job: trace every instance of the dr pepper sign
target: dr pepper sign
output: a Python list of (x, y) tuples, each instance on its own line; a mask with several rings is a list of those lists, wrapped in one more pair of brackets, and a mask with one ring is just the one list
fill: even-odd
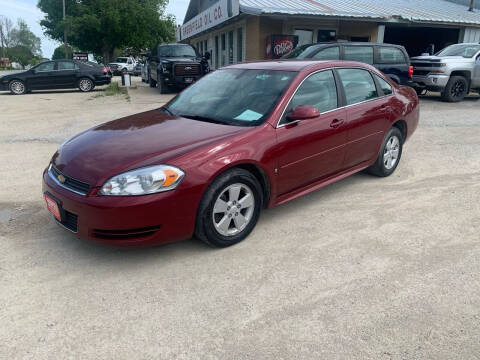
[(288, 54), (297, 46), (298, 42), (298, 36), (292, 35), (272, 35), (267, 37), (266, 52), (266, 59), (277, 59), (283, 56)]

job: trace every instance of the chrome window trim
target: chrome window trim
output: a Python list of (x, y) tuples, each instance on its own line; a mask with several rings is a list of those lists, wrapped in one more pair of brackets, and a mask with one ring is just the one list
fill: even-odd
[(51, 169), (53, 165), (51, 163), (48, 168), (48, 174), (51, 179), (59, 186), (65, 189), (82, 196), (86, 196), (86, 193), (81, 192), (73, 189), (63, 184), (52, 174)]
[[(288, 106), (293, 98), (296, 94), (299, 88), (303, 83), (303, 82), (311, 76), (317, 73), (328, 70), (341, 69), (359, 69), (367, 71), (371, 73), (371, 71), (367, 69), (359, 67), (331, 67), (329, 68), (321, 69), (313, 72), (303, 79), (301, 83), (299, 84), (290, 98), (281, 115), (277, 123), (276, 129), (277, 129), (300, 122), (300, 120), (295, 121), (284, 124), (280, 124), (280, 122), (283, 117)], [(392, 94), (387, 95), (379, 96), (375, 98), (362, 101), (357, 103), (346, 105), (324, 112), (320, 113), (320, 115), (327, 114), (334, 111), (365, 103), (387, 97), (394, 96), (396, 90), (392, 85)], [(388, 84), (389, 82), (387, 80), (382, 77)]]

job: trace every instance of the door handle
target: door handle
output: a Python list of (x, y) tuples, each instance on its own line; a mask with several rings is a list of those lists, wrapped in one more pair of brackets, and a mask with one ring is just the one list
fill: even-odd
[(344, 120), (342, 119), (335, 119), (330, 123), (330, 127), (334, 128), (338, 128), (340, 126), (344, 123)]

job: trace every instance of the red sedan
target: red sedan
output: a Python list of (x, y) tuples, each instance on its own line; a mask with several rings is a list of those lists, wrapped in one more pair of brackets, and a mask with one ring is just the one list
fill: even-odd
[(226, 67), (210, 74), (188, 88), (162, 108), (119, 119), (90, 129), (70, 139), (60, 146), (43, 175), (43, 189), (47, 207), (59, 225), (83, 238), (119, 246), (145, 246), (181, 240), (194, 236), (214, 246), (223, 247), (235, 244), (247, 237), (256, 225), (261, 209), (278, 205), (365, 169), (375, 176), (388, 176), (394, 172), (401, 158), (403, 145), (416, 129), (419, 119), (418, 99), (414, 90), (394, 83), (373, 67), (355, 62), (279, 61), (240, 64)]

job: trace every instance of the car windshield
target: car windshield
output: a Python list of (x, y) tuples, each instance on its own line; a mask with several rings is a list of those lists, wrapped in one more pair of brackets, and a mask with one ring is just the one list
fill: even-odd
[(128, 59), (123, 57), (118, 57), (115, 62), (120, 63), (127, 63)]
[(461, 56), (465, 58), (469, 58), (473, 57), (476, 53), (480, 51), (480, 45), (464, 44), (456, 44), (448, 47), (442, 50), (435, 55), (440, 56)]
[(174, 98), (165, 109), (169, 114), (203, 121), (242, 126), (254, 126), (263, 123), (270, 114), (281, 96), (296, 75), (296, 72), (265, 70), (241, 69), (222, 69), (211, 73), (189, 87)]
[(318, 46), (313, 46), (310, 44), (306, 44), (308, 45), (303, 45), (294, 49), (292, 52), (282, 57), (282, 59), (289, 59), (294, 58), (299, 59), (303, 59), (311, 57), (314, 52), (318, 49)]
[(193, 47), (186, 45), (166, 45), (168, 46), (163, 46), (159, 47), (159, 51), (158, 56), (163, 57), (196, 57), (197, 55)]

